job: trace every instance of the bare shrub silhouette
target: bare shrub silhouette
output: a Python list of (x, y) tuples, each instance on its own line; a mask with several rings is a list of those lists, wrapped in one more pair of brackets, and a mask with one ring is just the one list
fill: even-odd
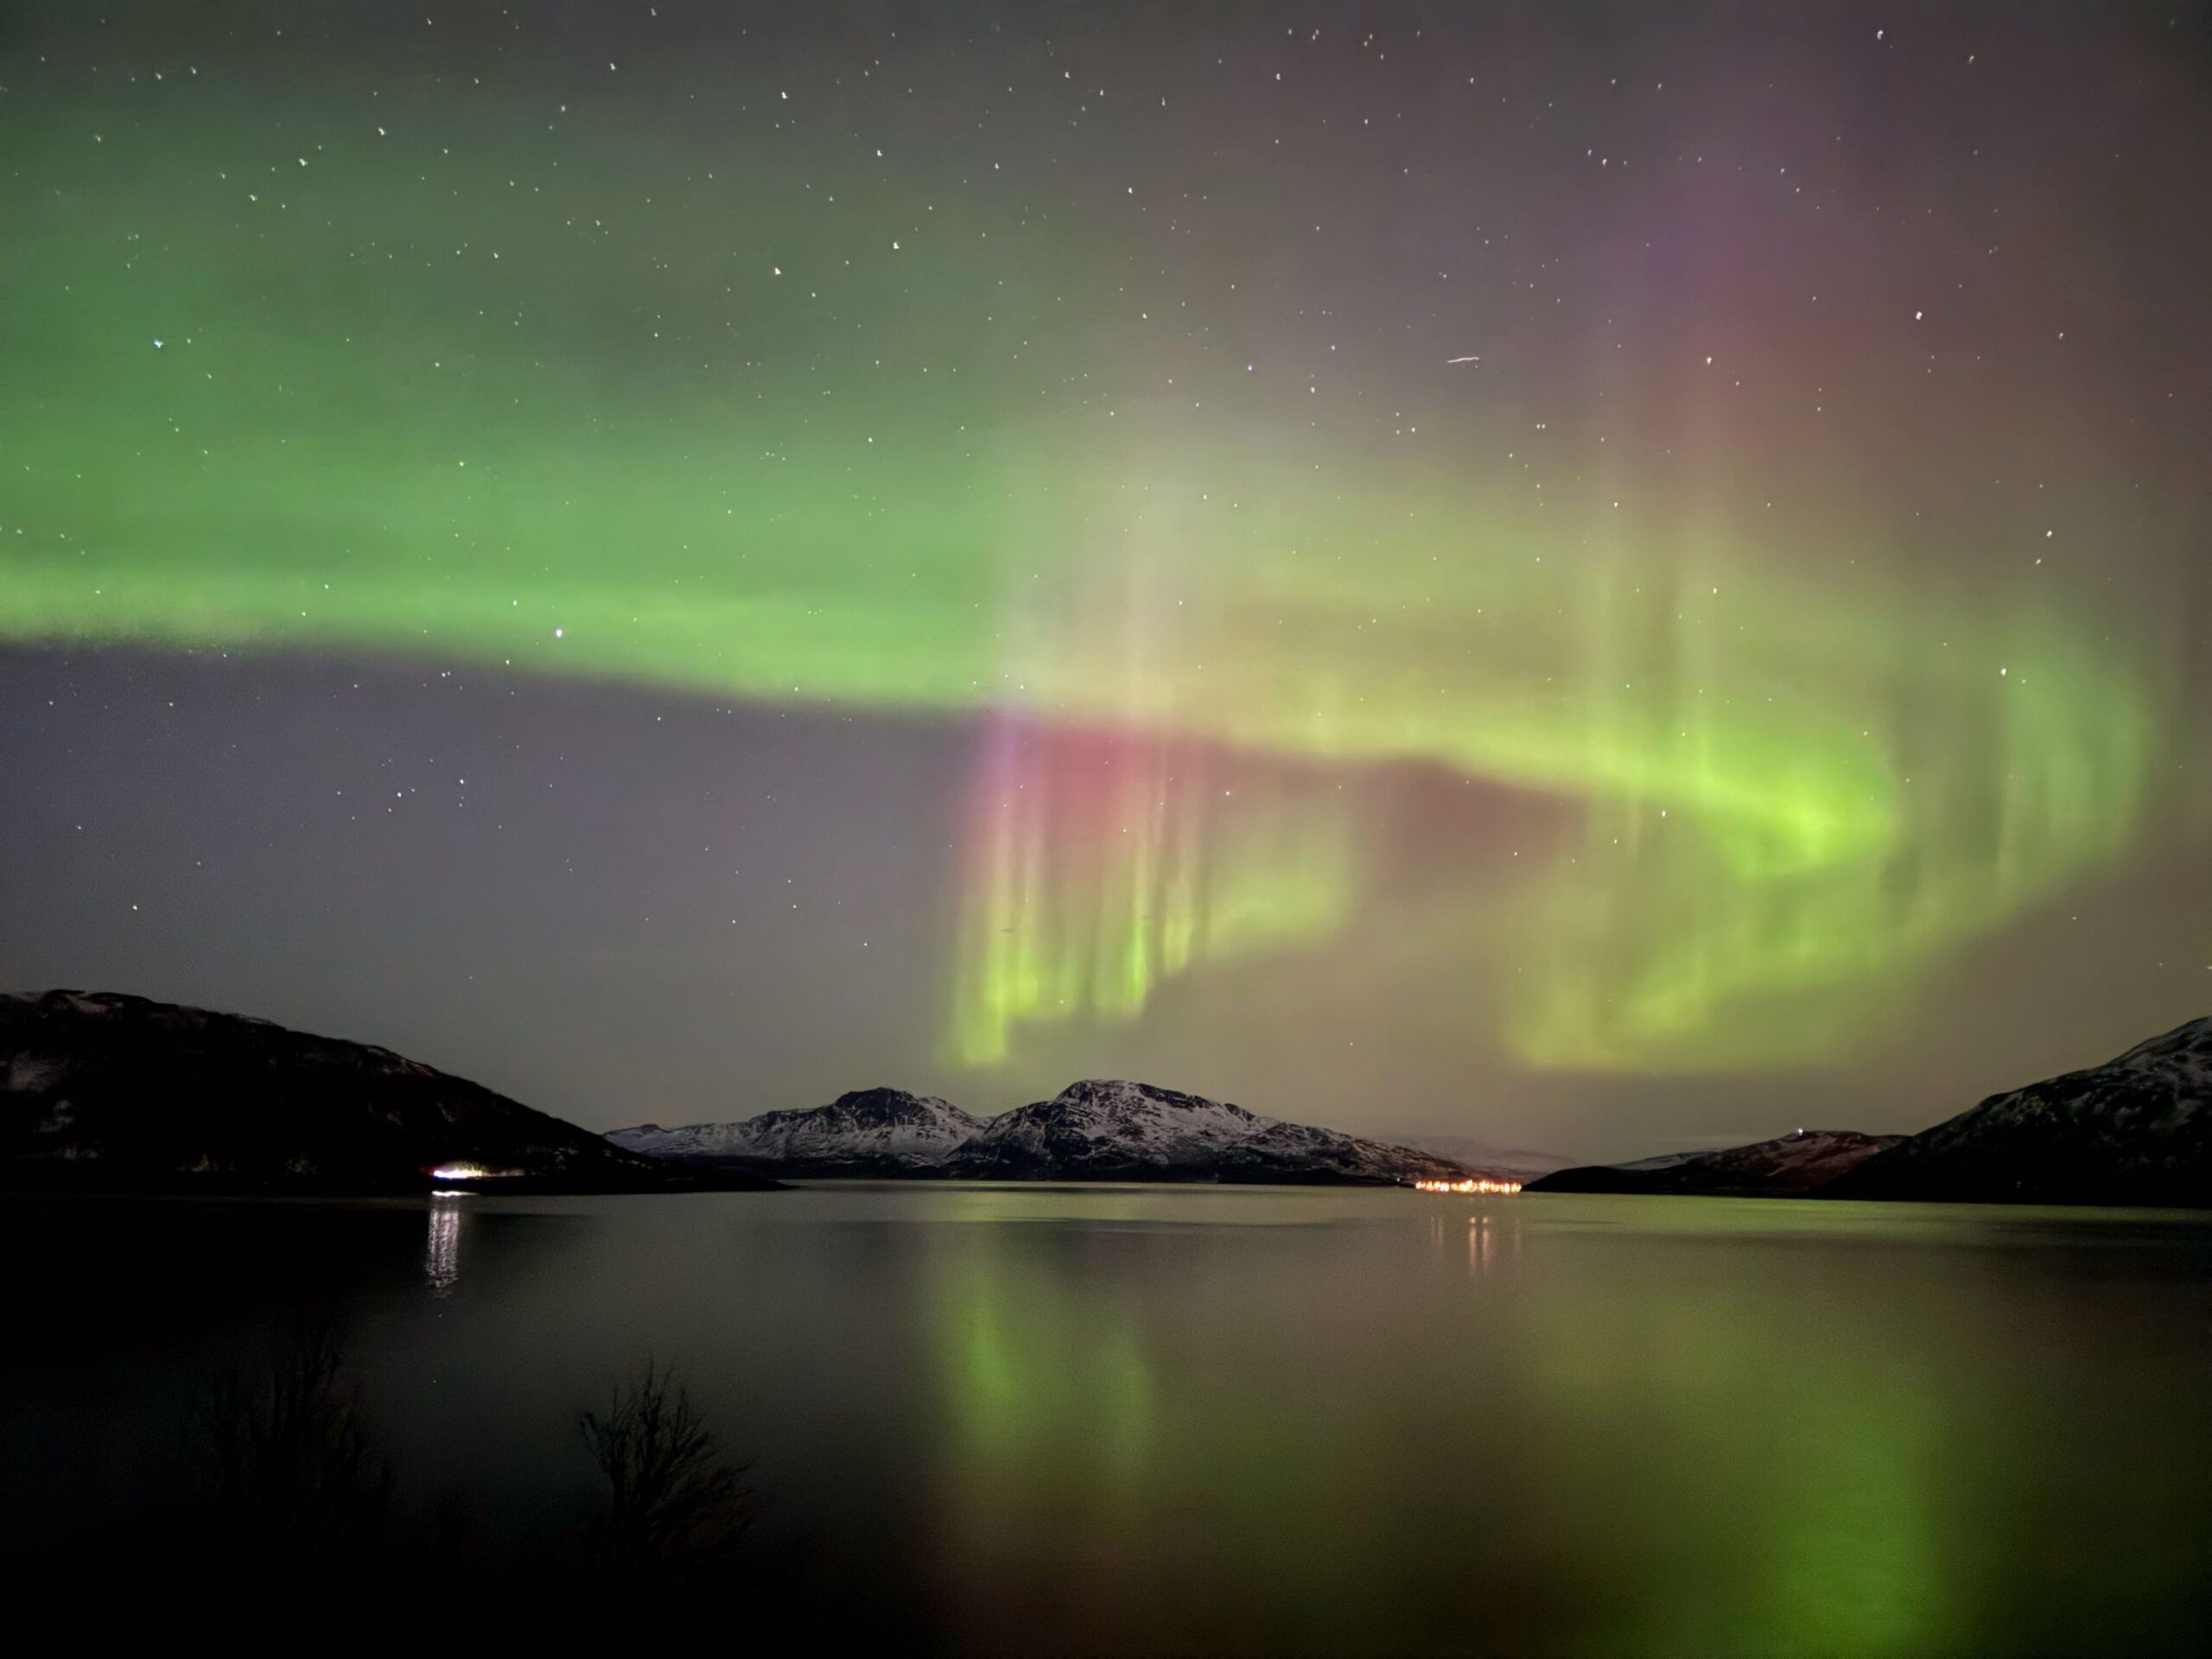
[(675, 1374), (650, 1362), (634, 1384), (615, 1387), (605, 1414), (587, 1411), (579, 1417), (582, 1437), (606, 1484), (600, 1504), (587, 1528), (585, 1550), (591, 1567), (622, 1581), (681, 1588), (730, 1565), (752, 1519), (756, 1497), (746, 1479), (752, 1465), (727, 1457)]
[(727, 1455), (675, 1372), (653, 1362), (613, 1388), (605, 1408), (577, 1414), (577, 1429), (601, 1479), (596, 1502), (569, 1539), (547, 1546), (469, 1534), (454, 1492), (432, 1506), (395, 1503), (391, 1465), (345, 1368), (342, 1338), (333, 1326), (303, 1319), (275, 1340), (263, 1355), (218, 1378), (200, 1401), (194, 1447), (196, 1493), (162, 1524), (159, 1555), (181, 1585), (249, 1580), (264, 1601), (301, 1605), (423, 1571), (464, 1569), (480, 1586), (497, 1585), (524, 1602), (562, 1596), (579, 1567), (604, 1583), (679, 1601), (736, 1593), (769, 1599), (791, 1586), (741, 1548), (759, 1503), (748, 1463)]
[(201, 1408), (203, 1471), (221, 1541), (297, 1565), (327, 1567), (357, 1558), (384, 1533), (390, 1486), (389, 1468), (360, 1413), (355, 1390), (341, 1379), (342, 1347), (333, 1327), (305, 1320), (280, 1339), (257, 1369), (232, 1372), (217, 1383)]

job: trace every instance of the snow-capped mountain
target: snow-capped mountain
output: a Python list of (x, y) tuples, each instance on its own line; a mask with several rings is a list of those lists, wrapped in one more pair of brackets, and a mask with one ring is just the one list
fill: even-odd
[(1205, 1179), (1249, 1181), (1390, 1181), (1459, 1177), (1459, 1166), (1429, 1154), (1254, 1114), (1241, 1107), (1149, 1084), (1113, 1080), (1087, 1080), (1071, 1084), (1049, 1101), (1031, 1103), (994, 1118), (948, 1165), (948, 1173), (975, 1179)]
[(2207, 1016), (2136, 1046), (2110, 1062), (1995, 1096), (1871, 1160), (1822, 1190), (1821, 1197), (1996, 1202), (2084, 1203), (2212, 1207), (2212, 1018)]
[(1811, 1191), (1907, 1139), (1901, 1135), (1870, 1135), (1851, 1131), (1802, 1129), (1772, 1140), (1722, 1150), (1668, 1154), (1620, 1165), (1583, 1166), (1560, 1171), (1528, 1184), (1530, 1191), (1697, 1194), (1713, 1196), (1789, 1196)]
[(1240, 1107), (1152, 1085), (1117, 1081), (1084, 1081), (1055, 1096), (982, 1122), (940, 1100), (884, 1089), (865, 1091), (811, 1110), (772, 1112), (740, 1122), (666, 1129), (650, 1124), (608, 1137), (626, 1149), (690, 1161), (718, 1163), (794, 1175), (894, 1175), (994, 1179), (1142, 1179), (1261, 1182), (1381, 1182), (1461, 1177), (1462, 1166), (1424, 1153), (1255, 1115)]
[(983, 1128), (982, 1122), (939, 1098), (887, 1088), (874, 1088), (843, 1094), (830, 1104), (815, 1109), (776, 1110), (736, 1122), (696, 1124), (667, 1129), (653, 1123), (613, 1132), (607, 1137), (619, 1147), (651, 1156), (819, 1174), (900, 1174), (936, 1168)]

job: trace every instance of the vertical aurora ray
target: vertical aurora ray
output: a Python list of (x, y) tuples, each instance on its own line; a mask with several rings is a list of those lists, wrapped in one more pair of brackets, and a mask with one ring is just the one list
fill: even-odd
[[(1616, 564), (1578, 559), (1573, 538), (1503, 516), (1479, 532), (1447, 528), (1452, 486), (1428, 484), (1424, 533), (1338, 531), (1359, 553), (1358, 594), (1284, 555), (1292, 531), (1193, 512), (1176, 598), (1103, 594), (1081, 550), (1021, 568), (1031, 525), (944, 510), (938, 483), (890, 480), (855, 512), (782, 484), (766, 519), (810, 515), (807, 545), (863, 545), (879, 512), (924, 526), (938, 585), (1006, 596), (1007, 626), (979, 626), (974, 608), (899, 599), (897, 581), (775, 551), (757, 527), (722, 531), (721, 559), (640, 549), (613, 567), (549, 531), (534, 574), (491, 558), (423, 588), (410, 563), (178, 563), (130, 531), (92, 535), (96, 554), (10, 546), (0, 630), (10, 638), (391, 650), (783, 701), (907, 710), (998, 706), (1012, 713), (986, 742), (965, 864), (969, 899), (954, 962), (954, 1052), (970, 1064), (1002, 1060), (1024, 1023), (1141, 1014), (1165, 978), (1253, 950), (1323, 940), (1348, 917), (1360, 884), (1355, 837), (1323, 790), (1270, 805), (1215, 796), (1205, 751), (1326, 765), (1353, 783), (1373, 765), (1419, 765), (1584, 804), (1585, 845), (1531, 874), (1516, 904), (1465, 919), (1471, 931), (1507, 918), (1526, 950), (1515, 985), (1468, 988), (1471, 1011), (1503, 998), (1509, 1046), (1540, 1066), (1675, 1069), (1787, 1062), (1829, 1053), (1909, 995), (1916, 973), (2037, 903), (2127, 843), (2162, 734), (2148, 691), (2110, 650), (2049, 612), (1978, 616), (1964, 606), (1896, 611), (1880, 593), (1776, 581), (1750, 549), (1712, 549), (1695, 579), (1648, 564), (1642, 593)], [(1443, 594), (1430, 572), (1443, 551), (1485, 577)], [(1778, 1014), (1746, 1042), (1731, 1014), (1759, 1006)], [(1394, 493), (1378, 478), (1366, 499), (1378, 524)], [(1154, 642), (1134, 672), (1122, 639)], [(1361, 517), (1340, 499), (1319, 524)], [(1485, 551), (1537, 545), (1548, 559)], [(105, 510), (79, 499), (80, 526)], [(582, 454), (571, 495), (591, 487)]]
[[(1536, 967), (1518, 982), (1510, 1028), (1517, 1050), (1534, 1065), (1685, 1069), (1784, 1064), (1831, 1056), (1907, 1006), (1921, 972), (2116, 855), (2127, 842), (2147, 791), (2155, 735), (2147, 690), (2109, 657), (2043, 618), (1973, 621), (1958, 615), (1884, 621), (1833, 610), (1823, 620), (1832, 653), (1810, 639), (1792, 672), (1762, 670), (1706, 620), (1684, 627), (1676, 658), (1709, 675), (1633, 753), (1689, 754), (1680, 780), (1643, 779), (1630, 767), (1619, 789), (1596, 788), (1581, 848), (1530, 885), (1521, 919), (1539, 945)], [(1884, 709), (1857, 732), (1815, 703), (1764, 736), (1733, 730), (1705, 690), (1770, 686), (1769, 702), (1806, 679), (1827, 677), (1834, 707)], [(1873, 675), (1851, 665), (1886, 630), (1904, 649)], [(1756, 811), (1736, 810), (1754, 779), (1769, 785)], [(1825, 730), (1824, 751), (1805, 747)]]
[[(1789, 198), (1688, 170), (1641, 173), (1656, 196), (1592, 199), (1591, 222), (1653, 237), (1523, 316), (1514, 296), (1566, 275), (1368, 198), (1368, 173), (1315, 175), (1313, 151), (1237, 151), (1227, 184), (1280, 183), (1281, 207), (1227, 218), (1184, 267), (1140, 138), (1090, 177), (953, 142), (861, 145), (834, 76), (783, 84), (756, 67), (652, 81), (519, 60), (467, 95), (383, 70), (365, 67), (204, 97), (220, 76), (33, 78), (14, 92), (21, 163), (0, 179), (11, 281), (0, 429), (0, 641), (378, 654), (983, 726), (952, 879), (961, 893), (940, 966), (952, 1056), (992, 1065), (1054, 1022), (1135, 1020), (1192, 977), (1252, 957), (1328, 950), (1388, 874), (1361, 804), (1380, 768), (1482, 782), (1548, 803), (1573, 831), (1519, 849), (1505, 893), (1472, 850), (1426, 895), (1436, 998), (1530, 1066), (1646, 1072), (1789, 1064), (1827, 1057), (1900, 1017), (1929, 973), (2124, 860), (2153, 813), (2171, 831), (2171, 758), (2201, 730), (2184, 664), (2107, 578), (2144, 524), (2189, 527), (2191, 494), (2154, 514), (2074, 393), (2086, 373), (2044, 338), (1967, 398), (1983, 419), (1917, 424), (1897, 386), (1940, 398), (1919, 332), (1909, 353), (1838, 349), (1896, 296), (1847, 283), (1890, 227), (1840, 175), (1813, 221)], [(2043, 499), (1943, 494), (2022, 455), (2081, 457)], [(976, 90), (1043, 82), (941, 63), (935, 92), (969, 133)], [(1402, 302), (1431, 245), (1452, 249), (1455, 301)], [(1498, 336), (1478, 371), (1444, 368), (1443, 336), (1481, 322)], [(1377, 232), (1252, 269), (1338, 217)], [(2081, 550), (2063, 570), (2016, 556), (2057, 520)], [(1777, 309), (1808, 268), (1835, 273), (1819, 309)], [(1735, 333), (1706, 328), (1708, 295), (1737, 300)], [(1584, 221), (1526, 208), (1523, 238)], [(1681, 135), (1658, 104), (1650, 154)]]
[(1325, 938), (1349, 916), (1356, 877), (1354, 850), (1342, 815), (1197, 743), (1039, 725), (1002, 715), (988, 727), (971, 800), (952, 1049), (956, 1060), (978, 1065), (1007, 1058), (1022, 1027), (1082, 1019), (1123, 1022), (1141, 1016), (1160, 984), (1200, 963), (1220, 963)]
[[(1319, 756), (1350, 771), (1408, 760), (1580, 805), (1581, 842), (1531, 868), (1511, 900), (1437, 896), (1470, 932), (1499, 926), (1525, 944), (1509, 982), (1468, 987), (1470, 1007), (1499, 1003), (1506, 1042), (1529, 1065), (1582, 1069), (1692, 1070), (1788, 1064), (1827, 1057), (1907, 1006), (1920, 973), (2120, 852), (2133, 830), (2159, 738), (2151, 690), (2108, 651), (2046, 613), (1990, 614), (1928, 597), (1911, 613), (1888, 609), (1878, 588), (1793, 589), (1760, 575), (1754, 555), (1712, 544), (1697, 580), (1554, 543), (1549, 573), (1502, 575), (1401, 627), (1341, 624), (1328, 584), (1307, 592), (1263, 556), (1241, 568), (1214, 543), (1212, 583), (1193, 579), (1173, 609), (1116, 615), (1090, 594), (1061, 626), (1022, 630), (1049, 644), (1016, 658), (1012, 675), (1038, 711), (1077, 709), (1119, 731), (1192, 734), (1258, 753)], [(1337, 791), (1281, 798), (1262, 818), (1216, 810), (1221, 791), (1195, 748), (1167, 766), (1150, 739), (1019, 739), (1001, 727), (978, 788), (969, 926), (958, 981), (956, 1052), (974, 1063), (1004, 1058), (1019, 1023), (1135, 1014), (1164, 967), (1326, 940), (1355, 911), (1363, 859)], [(1392, 578), (1422, 579), (1422, 541), (1362, 550), (1369, 602), (1411, 612)], [(1136, 635), (1159, 639), (1139, 688), (1085, 646)], [(1266, 583), (1274, 627), (1254, 616), (1253, 581)], [(1154, 887), (1206, 900), (1155, 905)], [(1443, 650), (1446, 629), (1475, 644)]]

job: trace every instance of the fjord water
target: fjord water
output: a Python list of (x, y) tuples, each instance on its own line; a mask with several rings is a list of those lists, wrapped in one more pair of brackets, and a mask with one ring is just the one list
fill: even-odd
[(828, 1185), (786, 1192), (353, 1205), (16, 1202), (4, 1211), (21, 1286), (5, 1375), (6, 1543), (86, 1537), (155, 1481), (206, 1381), (311, 1301), (343, 1321), (350, 1374), (391, 1459), (397, 1497), (518, 1550), (569, 1523), (591, 1491), (575, 1416), (651, 1357), (677, 1366), (766, 1496), (753, 1545), (819, 1621), (942, 1649), (1910, 1655), (2202, 1652), (2212, 1610), (2212, 1217), (2164, 1214), (1544, 1195), (1474, 1198), (1371, 1190), (906, 1185)]

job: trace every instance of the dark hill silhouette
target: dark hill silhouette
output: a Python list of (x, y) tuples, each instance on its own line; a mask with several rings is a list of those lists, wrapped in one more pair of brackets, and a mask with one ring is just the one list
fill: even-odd
[[(710, 1174), (627, 1153), (582, 1128), (383, 1048), (299, 1033), (267, 1021), (113, 993), (59, 990), (0, 996), (0, 1183), (20, 1189), (379, 1193), (420, 1192), (437, 1185), (501, 1190), (649, 1191), (674, 1185), (766, 1186), (774, 1183), (739, 1173)], [(473, 1179), (433, 1182), (432, 1169), (460, 1166), (486, 1173)]]
[(2207, 1016), (2139, 1044), (2109, 1062), (1999, 1094), (1860, 1165), (1821, 1189), (1820, 1197), (1859, 1198), (2212, 1207), (2212, 1018)]
[(1620, 1166), (1588, 1166), (1561, 1170), (1527, 1184), (1531, 1192), (1642, 1192), (1713, 1196), (1794, 1196), (1808, 1192), (1907, 1138), (1901, 1135), (1875, 1136), (1851, 1131), (1802, 1130), (1772, 1140), (1718, 1151), (1679, 1154)]

